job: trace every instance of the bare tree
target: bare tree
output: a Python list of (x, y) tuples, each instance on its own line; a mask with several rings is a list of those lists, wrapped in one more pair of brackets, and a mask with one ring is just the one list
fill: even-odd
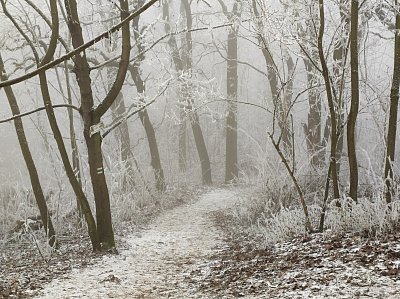
[(350, 197), (357, 202), (358, 180), (358, 169), (356, 152), (355, 131), (359, 105), (359, 74), (358, 70), (359, 66), (358, 57), (358, 28), (359, 6), (358, 0), (351, 0), (351, 18), (350, 41), (350, 52), (351, 60), (350, 58), (351, 70), (351, 103), (350, 112), (348, 116), (347, 129), (347, 138), (348, 154), (350, 174)]
[[(184, 139), (186, 144), (186, 130), (182, 127), (186, 121), (186, 114), (189, 113), (190, 124), (191, 126), (201, 166), (202, 174), (202, 180), (203, 184), (212, 184), (211, 168), (210, 161), (199, 118), (197, 111), (194, 109), (194, 100), (191, 89), (192, 85), (188, 82), (183, 82), (181, 79), (182, 82), (180, 106), (181, 110), (179, 141), (180, 147), (180, 153), (186, 149), (182, 144)], [(188, 0), (183, 0), (181, 3), (181, 10), (186, 19), (186, 27), (187, 31), (184, 36), (182, 44), (182, 50), (180, 51), (174, 35), (170, 35), (168, 43), (171, 49), (175, 69), (179, 77), (186, 73), (188, 77), (187, 81), (190, 80), (192, 73), (192, 56), (193, 44), (190, 30), (192, 29), (192, 16), (190, 4)], [(169, 22), (169, 7), (168, 2), (165, 2), (163, 8), (163, 17), (166, 22), (165, 27), (167, 33), (171, 33)], [(180, 156), (180, 161), (183, 162), (183, 156)]]
[[(49, 245), (52, 246), (56, 244), (56, 234), (52, 223), (51, 218), (41, 184), (35, 163), (33, 159), (27, 139), (25, 133), (23, 123), (21, 118), (14, 119), (14, 124), (17, 136), (23, 157), (28, 170), (32, 188), (38, 206), (45, 231), (48, 236)], [(20, 110), (15, 95), (11, 87), (7, 85), (4, 89), (13, 115), (20, 115)], [(3, 81), (8, 80), (4, 66), (4, 62), (0, 53), (0, 79)], [(2, 1), (2, 5), (4, 5), (4, 1)]]
[[(346, 65), (349, 49), (349, 33), (350, 21), (348, 0), (340, 0), (337, 5), (338, 5), (340, 17), (340, 21), (338, 31), (338, 36), (334, 44), (334, 48), (332, 57), (333, 59), (333, 74), (334, 98), (335, 104), (337, 108), (337, 117), (338, 137), (336, 150), (337, 172), (340, 173), (340, 168), (344, 142), (344, 136), (342, 129), (344, 126), (346, 110), (345, 107), (344, 93), (346, 80), (345, 76)], [(329, 139), (329, 130), (325, 130), (325, 140)]]
[[(290, 153), (292, 146), (292, 134), (290, 130), (290, 122), (289, 111), (292, 103), (293, 87), (293, 75), (295, 66), (292, 58), (288, 51), (283, 47), (281, 48), (283, 55), (282, 59), (286, 65), (287, 69), (287, 74), (280, 75), (278, 67), (273, 55), (270, 45), (267, 38), (263, 33), (267, 31), (267, 29), (262, 19), (269, 17), (265, 16), (261, 17), (256, 0), (252, 0), (252, 7), (255, 18), (255, 22), (257, 27), (257, 31), (256, 35), (267, 67), (268, 81), (271, 92), (272, 100), (274, 107), (276, 107), (276, 116), (281, 133), (281, 139), (283, 143), (283, 148), (286, 153)], [(261, 6), (261, 11), (265, 13), (264, 2), (260, 1), (259, 6)], [(284, 5), (285, 12), (287, 13), (287, 5)]]
[[(79, 184), (82, 188), (82, 177), (80, 166), (78, 148), (76, 140), (76, 135), (74, 125), (74, 121), (72, 107), (67, 109), (68, 114), (70, 139), (71, 150), (72, 166), (76, 177)], [(68, 104), (72, 106), (72, 96), (68, 65), (66, 61), (64, 61), (64, 69), (66, 88), (67, 94), (65, 95), (62, 85), (60, 77), (57, 68), (56, 71), (56, 75), (60, 91), (64, 98), (66, 98)], [(26, 3), (36, 11), (45, 22), (49, 28), (52, 28), (52, 23), (41, 9), (30, 0), (25, 0)], [(80, 203), (79, 199), (77, 197), (78, 222), (81, 223), (81, 219), (83, 216), (83, 212)], [(66, 51), (69, 52), (70, 50), (68, 43), (60, 36), (58, 36), (58, 39)], [(65, 15), (62, 6), (60, 6), (61, 13)], [(45, 141), (46, 145), (47, 143), (46, 139)]]
[(330, 153), (330, 175), (333, 184), (334, 198), (340, 198), (338, 177), (336, 165), (337, 164), (336, 157), (337, 140), (338, 138), (337, 129), (337, 122), (335, 106), (333, 94), (333, 88), (331, 82), (331, 78), (325, 57), (323, 43), (324, 34), (325, 26), (325, 8), (323, 0), (319, 0), (319, 24), (317, 45), (318, 49), (319, 58), (321, 66), (321, 71), (325, 84), (326, 92), (330, 115), (331, 140)]
[[(114, 234), (112, 225), (109, 193), (104, 172), (103, 160), (101, 147), (102, 139), (100, 132), (93, 130), (100, 122), (102, 116), (108, 111), (118, 95), (124, 82), (129, 63), (130, 49), (131, 51), (129, 24), (125, 24), (122, 28), (122, 52), (118, 70), (115, 80), (106, 96), (99, 105), (95, 108), (91, 85), (90, 70), (86, 56), (84, 52), (75, 56), (75, 73), (80, 90), (81, 100), (81, 108), (84, 125), (84, 133), (88, 154), (90, 173), (96, 206), (97, 232), (100, 244), (104, 250), (113, 249), (115, 246)], [(65, 4), (67, 16), (67, 22), (71, 35), (73, 47), (77, 48), (84, 44), (82, 30), (79, 19), (77, 3), (75, 0), (66, 0)], [(121, 21), (125, 19), (129, 14), (128, 1), (122, 0), (119, 2), (121, 10)]]
[(227, 40), (227, 79), (226, 83), (227, 99), (227, 108), (226, 129), (226, 139), (225, 182), (228, 183), (236, 180), (238, 176), (238, 149), (237, 126), (237, 107), (238, 85), (238, 65), (237, 61), (238, 57), (238, 22), (242, 12), (242, 2), (238, 0), (235, 0), (233, 4), (232, 11), (228, 11), (226, 4), (222, 0), (218, 0), (224, 14), (229, 22), (233, 24), (229, 29)]
[[(160, 157), (156, 135), (154, 127), (150, 119), (148, 112), (146, 108), (139, 111), (139, 117), (146, 133), (151, 159), (151, 166), (152, 166), (155, 178), (155, 185), (157, 190), (162, 192), (166, 190), (166, 184), (165, 179)], [(137, 92), (142, 100), (144, 94), (146, 89), (145, 86), (145, 82), (142, 78), (140, 72), (140, 66), (145, 56), (140, 56), (138, 59), (129, 65), (129, 71), (134, 82), (136, 87)], [(134, 37), (135, 37), (137, 48), (140, 54), (144, 49), (140, 35), (139, 24), (140, 16), (138, 16), (132, 23)]]
[(394, 194), (393, 181), (394, 176), (393, 169), (393, 164), (395, 157), (395, 152), (397, 133), (398, 104), (399, 100), (400, 72), (400, 17), (398, 0), (394, 0), (395, 26), (394, 56), (393, 61), (393, 69), (392, 84), (390, 94), (390, 105), (389, 120), (387, 136), (387, 143), (385, 165), (385, 171), (384, 169), (386, 188), (386, 200), (389, 204), (391, 202)]
[[(89, 234), (92, 244), (94, 250), (98, 250), (100, 246), (98, 239), (96, 228), (96, 224), (92, 215), (88, 201), (76, 177), (73, 169), (70, 163), (69, 159), (55, 115), (50, 96), (47, 79), (45, 71), (39, 73), (40, 87), (47, 117), (61, 157), (67, 176), (80, 204), (88, 226)], [(8, 11), (6, 8), (5, 1), (1, 0), (3, 11), (26, 41), (31, 49), (35, 58), (38, 68), (42, 67), (51, 61), (56, 48), (59, 28), (59, 24), (57, 2), (53, 0), (50, 2), (52, 29), (50, 43), (43, 58), (40, 60), (37, 50), (32, 42)]]

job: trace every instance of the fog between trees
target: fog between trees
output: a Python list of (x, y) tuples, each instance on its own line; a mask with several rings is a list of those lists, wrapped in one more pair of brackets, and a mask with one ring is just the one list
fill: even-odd
[[(395, 1), (227, 1), (77, 1), (2, 1), (0, 32), (0, 53), (3, 61), (0, 100), (2, 120), (29, 111), (40, 110), (26, 116), (0, 124), (1, 138), (0, 172), (4, 194), (11, 189), (19, 190), (41, 207), (42, 219), (51, 219), (50, 212), (62, 202), (71, 212), (78, 207), (80, 217), (87, 222), (94, 250), (106, 250), (115, 248), (111, 205), (123, 194), (140, 198), (137, 186), (143, 186), (143, 192), (156, 198), (165, 190), (184, 184), (240, 183), (261, 185), (277, 180), (277, 188), (295, 188), (294, 198), (289, 204), (301, 204), (306, 214), (309, 201), (316, 196), (324, 209), (330, 200), (349, 196), (355, 201), (369, 195), (384, 196), (389, 203), (397, 197), (396, 127), (400, 71), (399, 6)], [(94, 39), (92, 45), (50, 67), (46, 65)], [(16, 84), (7, 81), (27, 74), (41, 67), (46, 69)], [(319, 225), (306, 224), (309, 231), (323, 229), (323, 216)], [(29, 147), (21, 154), (20, 143)], [(33, 163), (38, 172), (37, 180), (32, 170)], [(23, 141), (20, 118), (27, 141)]]

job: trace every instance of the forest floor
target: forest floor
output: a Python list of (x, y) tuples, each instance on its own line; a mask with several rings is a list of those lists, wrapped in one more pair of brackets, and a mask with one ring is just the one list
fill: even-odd
[[(192, 203), (179, 206), (160, 215), (145, 228), (135, 233), (125, 235), (121, 241), (123, 247), (118, 255), (94, 256), (82, 249), (82, 255), (88, 257), (89, 264), (78, 262), (72, 257), (67, 271), (62, 271), (47, 284), (46, 274), (49, 270), (43, 271), (43, 284), (31, 287), (23, 293), (25, 297), (46, 298), (193, 298), (391, 298), (400, 298), (400, 234), (389, 235), (380, 240), (351, 235), (338, 236), (317, 234), (300, 238), (265, 249), (260, 247), (261, 242), (235, 230), (231, 219), (224, 213), (235, 205), (240, 194), (237, 190), (223, 189), (216, 189), (205, 193)], [(0, 283), (0, 298), (19, 298), (18, 295), (2, 296)]]

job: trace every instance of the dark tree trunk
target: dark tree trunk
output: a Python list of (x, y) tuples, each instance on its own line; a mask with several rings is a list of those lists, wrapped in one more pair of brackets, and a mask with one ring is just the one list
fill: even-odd
[(355, 131), (359, 105), (359, 74), (358, 69), (359, 65), (358, 58), (358, 9), (359, 11), (358, 0), (351, 0), (351, 18), (350, 41), (350, 58), (351, 70), (351, 105), (347, 125), (347, 141), (350, 177), (350, 197), (357, 202), (358, 182), (358, 169), (356, 151)]
[[(392, 201), (394, 191), (393, 184), (393, 180), (394, 176), (392, 167), (395, 157), (395, 152), (397, 133), (398, 104), (399, 100), (400, 72), (400, 14), (396, 11), (396, 20), (395, 41), (394, 58), (393, 62), (394, 66), (392, 79), (392, 83), (390, 95), (390, 109), (388, 130), (387, 137), (387, 143), (385, 167), (386, 198), (387, 203), (393, 202)], [(398, 7), (398, 0), (395, 0), (394, 3), (395, 7)]]
[[(94, 110), (94, 101), (91, 86), (90, 71), (85, 52), (75, 56), (75, 72), (80, 90), (81, 100), (81, 108), (84, 125), (84, 135), (88, 152), (89, 165), (90, 173), (96, 208), (97, 233), (101, 246), (103, 250), (113, 249), (115, 246), (114, 234), (112, 224), (109, 192), (106, 181), (104, 169), (101, 145), (102, 145), (102, 139), (100, 133), (92, 130), (97, 127), (100, 122), (101, 117), (106, 113), (119, 93), (125, 78), (127, 67), (129, 62), (130, 42), (129, 25), (125, 24), (122, 28), (122, 39), (123, 39), (121, 60), (115, 81), (105, 99)], [(77, 4), (75, 0), (67, 0), (65, 4), (68, 17), (68, 25), (72, 40), (73, 47), (76, 48), (85, 43), (84, 42), (77, 10)], [(128, 13), (128, 6), (127, 1), (121, 0), (121, 19), (125, 18)]]
[[(162, 192), (166, 190), (166, 186), (164, 174), (160, 158), (156, 136), (154, 128), (149, 117), (147, 109), (144, 109), (139, 112), (139, 117), (143, 126), (144, 127), (148, 142), (151, 158), (151, 165), (153, 169), (155, 180), (156, 189)], [(129, 68), (131, 76), (135, 83), (137, 91), (139, 95), (143, 95), (145, 91), (145, 83), (142, 79), (140, 75), (138, 66), (135, 62), (135, 64), (131, 64)], [(137, 28), (135, 28), (135, 32), (137, 32)]]
[[(40, 87), (48, 118), (53, 135), (57, 144), (64, 167), (72, 187), (81, 205), (88, 225), (88, 229), (93, 248), (95, 250), (99, 249), (99, 244), (97, 236), (96, 227), (88, 202), (75, 176), (72, 168), (69, 159), (54, 113), (49, 92), (46, 75), (47, 74), (44, 72), (39, 73)], [(57, 4), (56, 0), (50, 0), (50, 7), (52, 23), (52, 30), (50, 42), (46, 52), (40, 63), (38, 54), (35, 48), (29, 38), (17, 24), (8, 13), (5, 6), (5, 2), (1, 1), (4, 13), (12, 20), (17, 29), (21, 34), (29, 45), (30, 45), (39, 68), (52, 60), (57, 44), (59, 25)]]
[[(96, 226), (86, 198), (76, 178), (70, 163), (69, 159), (61, 133), (57, 123), (52, 105), (45, 72), (39, 73), (40, 87), (49, 123), (59, 151), (68, 178), (75, 193), (81, 204), (88, 226), (89, 235), (92, 243), (93, 249), (96, 250), (99, 248), (99, 244), (96, 231)], [(50, 42), (47, 50), (38, 67), (40, 67), (50, 62), (53, 57), (57, 44), (59, 25), (57, 4), (56, 0), (50, 0), (50, 6), (52, 21), (52, 32)], [(38, 63), (39, 58), (33, 46), (32, 49)], [(25, 36), (25, 37), (29, 44), (29, 39)]]
[[(148, 142), (151, 159), (151, 166), (152, 166), (155, 178), (155, 186), (158, 191), (163, 192), (166, 190), (166, 184), (158, 147), (155, 130), (149, 116), (147, 109), (144, 109), (139, 112), (139, 117), (143, 126), (144, 127)], [(141, 56), (138, 60), (129, 66), (129, 69), (131, 76), (135, 83), (138, 94), (141, 96), (145, 93), (145, 83), (142, 79), (140, 73), (140, 64), (143, 59), (144, 61), (144, 56)], [(138, 51), (142, 52), (144, 49), (139, 32), (139, 25), (140, 15), (132, 21), (133, 28), (133, 32), (137, 45)]]
[[(68, 177), (72, 187), (77, 197), (80, 201), (88, 226), (89, 233), (94, 251), (95, 250), (99, 249), (99, 240), (96, 231), (96, 226), (90, 210), (90, 207), (79, 183), (76, 178), (75, 174), (69, 160), (68, 154), (65, 147), (60, 130), (57, 123), (52, 105), (47, 82), (46, 73), (44, 72), (39, 74), (40, 86), (44, 103), (46, 108), (46, 111), (50, 126), (56, 142)], [(47, 51), (41, 62), (40, 67), (51, 61), (55, 50), (58, 36), (58, 14), (56, 0), (51, 0), (50, 3), (52, 18), (52, 37)]]
[[(47, 205), (36, 167), (33, 159), (31, 153), (25, 133), (23, 123), (21, 118), (15, 118), (14, 123), (15, 129), (23, 157), (28, 170), (32, 188), (40, 213), (44, 228), (48, 236), (48, 240), (50, 247), (56, 244), (56, 236)], [(10, 107), (13, 115), (19, 115), (20, 113), (19, 107), (14, 93), (11, 87), (7, 85), (4, 89)], [(6, 74), (3, 60), (0, 54), (0, 78), (2, 82), (8, 80), (8, 76)]]
[[(72, 165), (75, 175), (79, 184), (82, 189), (82, 176), (80, 166), (78, 147), (76, 140), (76, 135), (74, 125), (73, 111), (69, 107), (68, 112), (69, 126), (70, 138)], [(67, 100), (68, 104), (72, 105), (72, 101), (71, 88), (69, 78), (69, 72), (67, 67), (67, 63), (65, 61), (64, 69), (66, 78), (67, 90)], [(83, 213), (81, 205), (78, 199), (77, 200), (78, 220), (80, 224), (83, 217)]]
[(334, 198), (340, 198), (339, 185), (336, 164), (337, 131), (337, 121), (334, 100), (332, 92), (332, 88), (330, 79), (329, 70), (325, 59), (323, 45), (323, 39), (325, 27), (325, 19), (324, 2), (323, 0), (319, 0), (319, 8), (320, 24), (318, 34), (318, 49), (319, 59), (321, 64), (322, 70), (322, 74), (324, 79), (329, 109), (330, 115), (330, 133), (331, 137), (330, 158), (330, 173), (333, 184)]
[(210, 161), (205, 142), (202, 129), (201, 129), (199, 117), (196, 112), (192, 112), (190, 119), (191, 124), (195, 142), (201, 165), (202, 173), (202, 181), (203, 185), (212, 185), (212, 179)]
[(90, 174), (95, 201), (96, 211), (97, 233), (103, 250), (113, 249), (115, 246), (114, 234), (112, 224), (109, 193), (105, 176), (101, 146), (102, 140), (99, 133), (90, 136), (90, 127), (95, 124), (99, 124), (99, 119), (96, 118), (91, 121), (85, 122), (84, 135), (88, 152)]

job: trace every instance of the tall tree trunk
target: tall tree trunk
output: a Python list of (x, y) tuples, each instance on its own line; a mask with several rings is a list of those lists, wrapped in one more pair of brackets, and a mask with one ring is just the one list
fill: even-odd
[[(210, 160), (205, 141), (198, 114), (194, 107), (194, 100), (191, 88), (191, 83), (185, 85), (185, 92), (184, 94), (189, 107), (190, 117), (190, 122), (201, 166), (202, 182), (204, 185), (208, 185), (212, 184), (212, 180)], [(189, 0), (182, 0), (182, 12), (186, 17), (186, 25), (187, 31), (183, 40), (182, 59), (184, 66), (184, 70), (191, 78), (192, 72), (192, 38), (190, 30), (192, 29), (192, 14)]]
[[(186, 114), (187, 104), (181, 97), (178, 104), (179, 114), (179, 120), (178, 143), (178, 160), (179, 170), (183, 172), (186, 171), (187, 167), (187, 116)], [(168, 43), (171, 49), (172, 59), (176, 69), (178, 72), (178, 69), (182, 71), (183, 69), (183, 62), (180, 56), (179, 50), (175, 38), (173, 34), (169, 38)], [(171, 32), (169, 6), (168, 0), (163, 3), (163, 19), (165, 23), (164, 27), (167, 34)]]
[[(147, 109), (144, 109), (139, 112), (139, 117), (144, 128), (147, 138), (151, 159), (151, 166), (152, 166), (155, 178), (155, 186), (158, 191), (163, 192), (166, 190), (166, 185), (163, 168), (162, 167), (155, 130), (149, 116)], [(140, 73), (140, 64), (144, 57), (142, 56), (136, 61), (132, 64), (130, 64), (129, 69), (132, 79), (134, 80), (137, 92), (141, 98), (145, 94), (145, 83), (142, 79)], [(137, 45), (138, 51), (141, 52), (144, 50), (139, 32), (139, 24), (140, 16), (139, 16), (133, 20), (133, 31), (134, 35)]]
[[(79, 155), (78, 148), (76, 140), (76, 135), (74, 125), (73, 111), (70, 107), (68, 110), (69, 128), (71, 149), (72, 165), (75, 175), (79, 184), (82, 189), (82, 176), (80, 166)], [(65, 61), (64, 66), (64, 70), (66, 78), (67, 92), (67, 100), (68, 104), (72, 105), (72, 98), (70, 82), (69, 77), (69, 72), (67, 67), (67, 63)], [(79, 221), (80, 223), (83, 216), (82, 206), (77, 198), (77, 206)]]
[[(166, 186), (164, 174), (160, 158), (156, 136), (154, 128), (149, 117), (147, 109), (144, 109), (139, 112), (139, 117), (144, 128), (146, 134), (150, 152), (151, 158), (151, 165), (153, 169), (155, 180), (156, 190), (163, 192), (166, 190)], [(131, 64), (129, 68), (131, 76), (133, 79), (139, 96), (143, 95), (145, 91), (145, 83), (141, 78), (138, 66), (135, 61), (135, 64)]]
[[(180, 116), (181, 114), (180, 124), (179, 143), (186, 153), (187, 134), (186, 133), (186, 119), (188, 114), (190, 114), (189, 118), (201, 166), (202, 174), (202, 184), (212, 184), (211, 169), (210, 161), (204, 137), (197, 112), (193, 109), (194, 101), (191, 90), (191, 82), (181, 82), (180, 103)], [(192, 26), (192, 15), (189, 1), (183, 0), (182, 2), (181, 11), (186, 17), (186, 27), (188, 31), (186, 32), (182, 42), (182, 52), (180, 53), (175, 37), (171, 34), (169, 41), (169, 45), (171, 49), (174, 66), (177, 73), (180, 74), (186, 73), (190, 79), (192, 72), (192, 39), (190, 30)], [(168, 3), (165, 3), (163, 9), (163, 16), (165, 21), (169, 23), (169, 8)], [(170, 33), (170, 25), (166, 23), (165, 28), (166, 32)]]
[(202, 185), (212, 185), (212, 178), (210, 161), (203, 134), (198, 114), (195, 112), (190, 115), (190, 121), (192, 128), (194, 138), (201, 165), (202, 173)]
[[(121, 160), (124, 164), (124, 172), (122, 180), (122, 186), (123, 190), (127, 191), (131, 190), (133, 186), (135, 186), (134, 174), (133, 165), (133, 155), (132, 151), (130, 147), (131, 143), (130, 138), (128, 124), (125, 120), (118, 128), (118, 133), (117, 137), (120, 145), (120, 156)], [(119, 93), (115, 101), (111, 107), (112, 113), (115, 120), (119, 117), (125, 115), (126, 111), (123, 95), (122, 93)]]
[(237, 29), (229, 29), (228, 37), (227, 44), (228, 42), (227, 53), (227, 100), (228, 98), (227, 107), (228, 113), (226, 121), (226, 152), (225, 175), (225, 182), (228, 183), (236, 180), (238, 176), (238, 169), (237, 134), (237, 94), (238, 90), (237, 57), (238, 52), (237, 45)]
[[(105, 178), (101, 148), (101, 137), (98, 132), (91, 137), (91, 127), (98, 124), (100, 120), (93, 112), (94, 102), (91, 87), (91, 83), (89, 67), (87, 61), (85, 51), (80, 54), (75, 56), (75, 72), (80, 90), (82, 115), (84, 123), (84, 136), (86, 143), (88, 154), (90, 174), (95, 201), (96, 207), (97, 233), (100, 243), (108, 249), (115, 246), (114, 235), (112, 227), (109, 194)], [(77, 10), (77, 5), (75, 0), (67, 0), (65, 4), (68, 17), (68, 25), (71, 35), (73, 46), (75, 49), (84, 43), (83, 39), (82, 30), (79, 21)]]
[(307, 80), (308, 96), (309, 108), (307, 124), (303, 126), (306, 138), (307, 148), (309, 153), (311, 157), (311, 165), (318, 167), (323, 165), (325, 152), (323, 150), (322, 130), (321, 125), (322, 121), (321, 114), (321, 98), (319, 94), (319, 90), (315, 86), (318, 81), (318, 78), (315, 73), (315, 69), (312, 64), (308, 59), (303, 59), (304, 63), (307, 73)]
[[(334, 62), (333, 67), (333, 88), (336, 90), (334, 98), (337, 109), (337, 122), (339, 130), (342, 130), (344, 124), (345, 114), (345, 107), (343, 98), (343, 94), (345, 85), (344, 70), (345, 70), (347, 54), (348, 52), (347, 37), (349, 33), (350, 22), (348, 0), (339, 0), (339, 6), (341, 25), (339, 31), (338, 38), (334, 46), (333, 57)], [(337, 169), (338, 175), (340, 172), (341, 161), (344, 143), (344, 133), (339, 131), (336, 152)]]
[(347, 125), (347, 139), (348, 153), (350, 176), (350, 197), (357, 202), (358, 180), (358, 169), (356, 152), (355, 135), (356, 122), (359, 108), (359, 74), (358, 69), (359, 65), (358, 60), (358, 16), (359, 6), (358, 0), (351, 0), (351, 18), (350, 41), (350, 48), (351, 80), (351, 105)]
[[(69, 160), (68, 154), (65, 147), (60, 130), (57, 123), (52, 105), (45, 72), (41, 72), (39, 75), (40, 87), (44, 104), (45, 105), (47, 117), (54, 137), (69, 181), (81, 205), (88, 227), (88, 231), (92, 244), (93, 250), (97, 250), (101, 247), (97, 236), (96, 225), (87, 200), (85, 195), (75, 176)], [(56, 48), (59, 28), (59, 24), (57, 4), (56, 0), (50, 0), (50, 7), (52, 23), (52, 30), (50, 43), (44, 56), (40, 62), (39, 56), (33, 44), (29, 38), (19, 26), (8, 12), (5, 5), (5, 1), (1, 0), (3, 11), (12, 22), (31, 48), (39, 68), (49, 62), (53, 57)]]
[(336, 164), (336, 158), (337, 136), (337, 123), (336, 114), (330, 78), (329, 70), (325, 59), (323, 45), (323, 39), (325, 27), (325, 9), (323, 0), (319, 0), (319, 14), (320, 22), (318, 34), (318, 49), (319, 59), (321, 64), (322, 70), (322, 74), (324, 79), (329, 109), (330, 115), (330, 125), (331, 129), (330, 133), (331, 137), (330, 158), (330, 173), (333, 184), (334, 198), (340, 198), (339, 185)]
[[(126, 73), (129, 62), (130, 48), (130, 41), (129, 24), (125, 24), (122, 28), (122, 52), (119, 67), (115, 81), (105, 99), (94, 110), (94, 103), (91, 85), (90, 71), (85, 51), (75, 56), (75, 72), (80, 90), (81, 100), (81, 108), (84, 125), (84, 135), (87, 147), (90, 173), (96, 208), (97, 232), (103, 250), (106, 250), (115, 248), (115, 242), (112, 224), (109, 192), (105, 177), (101, 145), (102, 145), (102, 138), (100, 133), (92, 130), (98, 126), (102, 117), (108, 110), (114, 101), (120, 91), (125, 78)], [(72, 40), (73, 47), (76, 48), (84, 44), (83, 37), (77, 10), (77, 5), (76, 0), (66, 0), (65, 3), (68, 19), (67, 21)], [(128, 14), (128, 3), (124, 0), (120, 0), (121, 12), (121, 19), (124, 19)]]
[[(96, 226), (87, 200), (71, 166), (67, 152), (62, 137), (62, 135), (57, 123), (52, 105), (47, 82), (46, 73), (44, 72), (39, 74), (40, 86), (42, 95), (51, 129), (57, 144), (65, 169), (70, 182), (81, 204), (88, 226), (89, 233), (94, 251), (95, 250), (99, 249), (99, 241), (96, 230)], [(50, 44), (45, 55), (41, 61), (40, 66), (44, 65), (51, 61), (55, 50), (58, 36), (58, 13), (56, 0), (51, 0), (50, 4), (52, 19), (52, 35)]]
[[(17, 136), (21, 150), (29, 175), (33, 192), (39, 209), (44, 228), (48, 236), (48, 240), (50, 247), (56, 244), (56, 236), (47, 205), (34, 160), (33, 160), (29, 146), (25, 133), (23, 123), (21, 118), (14, 119), (14, 124)], [(19, 107), (14, 93), (11, 87), (7, 85), (4, 89), (10, 107), (13, 115), (19, 115), (20, 113)], [(5, 70), (4, 63), (0, 53), (0, 77), (1, 81), (7, 81), (8, 77)]]
[(386, 200), (389, 204), (392, 200), (394, 191), (393, 184), (394, 173), (393, 172), (393, 164), (395, 157), (395, 152), (397, 133), (397, 127), (398, 109), (399, 97), (400, 75), (400, 13), (398, 13), (398, 0), (394, 0), (395, 13), (396, 17), (395, 29), (395, 38), (393, 66), (393, 70), (392, 83), (390, 95), (390, 109), (388, 130), (387, 137), (387, 147), (386, 152), (385, 170), (386, 196)]

